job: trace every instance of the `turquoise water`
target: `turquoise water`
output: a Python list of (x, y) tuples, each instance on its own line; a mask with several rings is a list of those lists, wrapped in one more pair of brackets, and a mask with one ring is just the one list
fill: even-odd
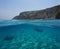
[(30, 20), (32, 21), (26, 20), (8, 20), (4, 21), (0, 21), (0, 49), (60, 49), (60, 20), (32, 20), (34, 21)]

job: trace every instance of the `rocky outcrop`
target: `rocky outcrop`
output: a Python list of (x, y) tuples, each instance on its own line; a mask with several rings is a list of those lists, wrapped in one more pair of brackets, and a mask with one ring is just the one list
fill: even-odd
[(60, 5), (56, 6), (42, 10), (34, 11), (28, 11), (20, 13), (20, 15), (14, 17), (13, 19), (19, 19), (17, 20), (26, 19), (32, 20), (37, 19), (60, 19)]

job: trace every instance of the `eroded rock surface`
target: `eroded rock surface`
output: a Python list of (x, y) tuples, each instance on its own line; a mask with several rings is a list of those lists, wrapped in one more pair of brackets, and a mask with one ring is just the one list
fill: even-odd
[(56, 6), (42, 10), (32, 11), (21, 12), (19, 15), (14, 17), (13, 19), (19, 19), (17, 20), (26, 19), (32, 20), (37, 19), (60, 19), (60, 5), (58, 5)]

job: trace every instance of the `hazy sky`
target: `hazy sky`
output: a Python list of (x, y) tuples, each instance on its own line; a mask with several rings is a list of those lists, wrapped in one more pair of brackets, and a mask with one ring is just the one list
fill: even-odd
[(60, 0), (0, 0), (0, 19), (11, 19), (15, 16), (19, 14), (20, 12), (32, 10), (39, 10), (43, 9), (57, 5), (60, 5)]

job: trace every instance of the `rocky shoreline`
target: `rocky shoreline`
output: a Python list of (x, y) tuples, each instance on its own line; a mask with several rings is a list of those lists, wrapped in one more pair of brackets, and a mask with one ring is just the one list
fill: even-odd
[(22, 12), (17, 16), (16, 16), (12, 19), (22, 20), (20, 19), (31, 20), (42, 19), (46, 20), (51, 19), (60, 19), (60, 5), (59, 5), (49, 8), (41, 10), (33, 11), (28, 11)]

